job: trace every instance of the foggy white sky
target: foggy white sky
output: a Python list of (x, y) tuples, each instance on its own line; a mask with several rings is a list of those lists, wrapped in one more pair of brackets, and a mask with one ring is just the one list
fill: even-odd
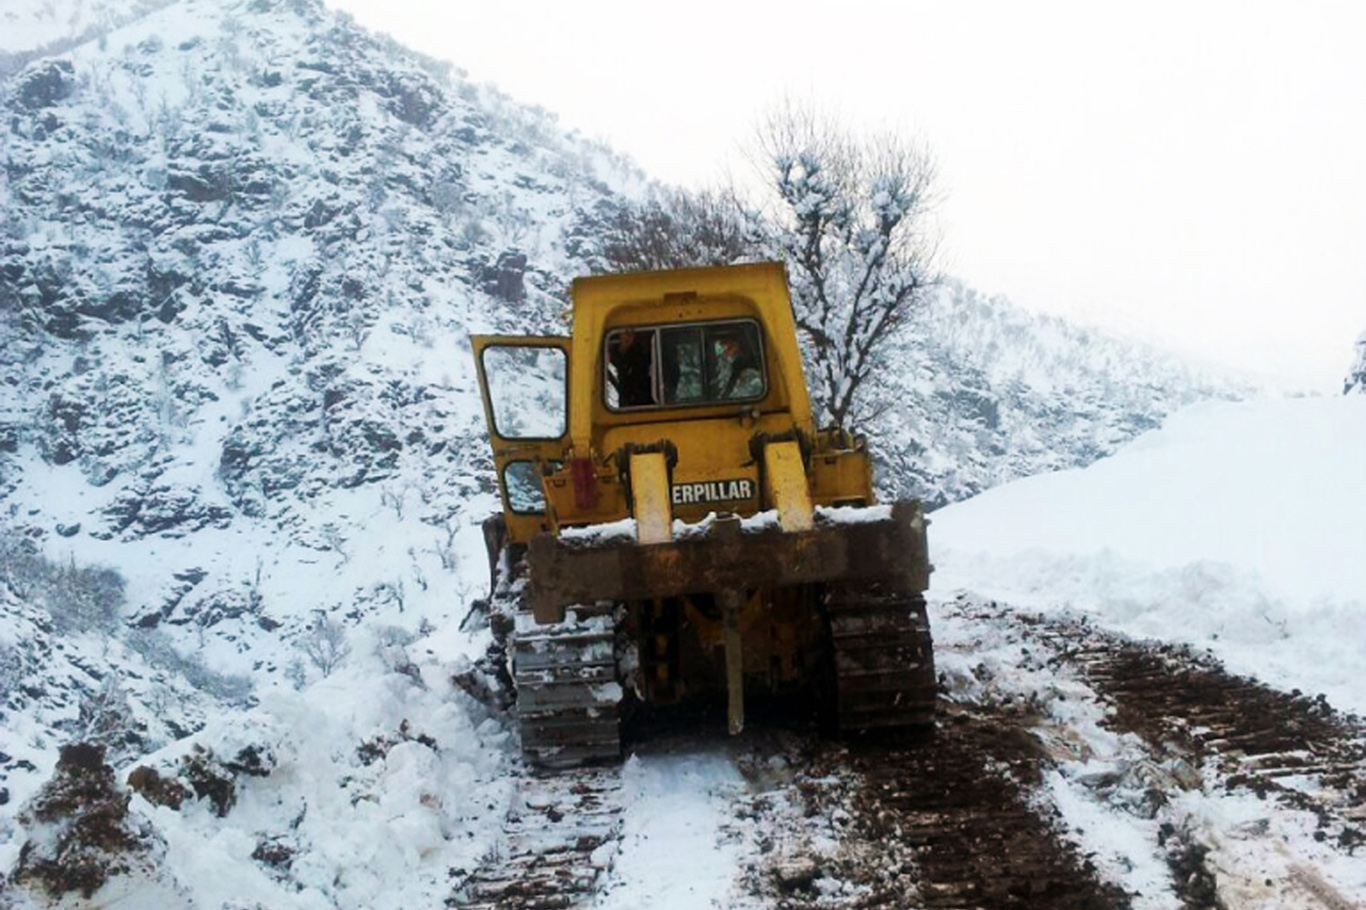
[(924, 140), (937, 158), (944, 200), (939, 209), (943, 269), (982, 289), (1029, 307), (1159, 340), (1220, 363), (1263, 370), (1326, 392), (1338, 392), (1357, 334), (1366, 328), (1366, 2), (1212, 2), (874, 2), (859, 0), (822, 4), (698, 0), (668, 5), (629, 0), (446, 4), (415, 0), (328, 0), (366, 25), (557, 113), (564, 126), (607, 141), (661, 180), (696, 186), (752, 174), (740, 151), (763, 112), (785, 96), (813, 102), (861, 129), (903, 131)]

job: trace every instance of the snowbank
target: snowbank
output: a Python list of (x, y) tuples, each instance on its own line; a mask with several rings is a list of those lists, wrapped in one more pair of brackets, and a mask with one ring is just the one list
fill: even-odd
[(1366, 629), (1366, 397), (1201, 404), (1175, 415), (1164, 428), (1139, 438), (1115, 456), (1084, 469), (1028, 478), (932, 514), (933, 594), (943, 597), (963, 589), (1032, 609), (1080, 611), (1130, 634), (1185, 642), (1212, 650), (1233, 669), (1284, 687), (1324, 693), (1341, 709), (1366, 713), (1366, 686), (1357, 670)]

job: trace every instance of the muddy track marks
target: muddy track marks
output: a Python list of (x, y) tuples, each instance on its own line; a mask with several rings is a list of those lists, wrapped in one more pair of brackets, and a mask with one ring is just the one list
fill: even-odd
[[(1090, 865), (1030, 800), (1048, 760), (1037, 740), (1015, 719), (989, 712), (951, 708), (935, 733), (912, 740), (816, 745), (793, 786), (805, 823), (837, 833), (841, 846), (833, 855), (813, 856), (774, 850), (763, 869), (751, 870), (747, 883), (752, 894), (768, 896), (782, 910), (906, 908), (1001, 910), (1043, 906), (1057, 910), (1112, 910), (1129, 906), (1124, 892), (1100, 881)], [(838, 892), (821, 883), (840, 882)]]
[(1317, 816), (1320, 833), (1317, 837), (1350, 854), (1366, 843), (1366, 722), (1334, 710), (1324, 698), (1278, 691), (1257, 681), (1230, 673), (1215, 658), (1180, 645), (1133, 641), (1082, 623), (1014, 614), (1014, 620), (1028, 636), (1046, 644), (1055, 652), (1054, 663), (1074, 665), (1088, 684), (1115, 708), (1109, 724), (1115, 731), (1136, 733), (1156, 749), (1179, 755), (1194, 765), (1216, 768), (1226, 790), (1243, 789)]
[(902, 839), (915, 847), (921, 905), (931, 908), (1016, 908), (1045, 906), (1059, 910), (1084, 910), (1125, 907), (1129, 901), (1121, 891), (1098, 881), (1094, 870), (1033, 806), (1029, 793), (1040, 784), (1042, 766), (1047, 760), (1035, 738), (1013, 721), (990, 713), (948, 713), (932, 740), (914, 747), (867, 746), (849, 751), (850, 766), (868, 781), (853, 803), (872, 840)]

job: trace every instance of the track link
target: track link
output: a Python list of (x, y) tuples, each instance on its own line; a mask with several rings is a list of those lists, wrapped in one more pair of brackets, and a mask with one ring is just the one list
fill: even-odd
[(511, 642), (512, 668), (517, 694), (517, 712), (524, 758), (534, 766), (546, 769), (560, 769), (620, 759), (620, 705), (622, 691), (617, 679), (615, 652), (615, 624), (611, 616), (601, 615), (581, 620), (571, 616), (561, 623), (539, 626), (529, 614), (518, 614)]
[(833, 586), (827, 591), (825, 607), (830, 628), (836, 689), (836, 716), (840, 733), (890, 728), (923, 727), (933, 724), (937, 692), (931, 637), (924, 598), (917, 594), (890, 594), (866, 587)]

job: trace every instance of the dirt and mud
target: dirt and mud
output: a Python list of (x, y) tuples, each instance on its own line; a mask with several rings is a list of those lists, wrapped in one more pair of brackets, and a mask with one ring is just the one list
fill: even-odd
[(1257, 681), (1231, 673), (1210, 656), (1179, 645), (1133, 641), (1082, 622), (1052, 620), (1008, 611), (992, 603), (973, 607), (985, 620), (1011, 622), (1052, 651), (1051, 665), (1073, 667), (1113, 710), (1107, 723), (1113, 730), (1137, 734), (1159, 754), (1178, 756), (1190, 766), (1211, 768), (1226, 791), (1243, 789), (1317, 816), (1319, 829), (1316, 839), (1330, 840), (1349, 854), (1366, 844), (1366, 721), (1333, 709), (1324, 697), (1279, 691)]
[[(933, 734), (834, 741), (800, 721), (758, 725), (739, 740), (717, 739), (697, 747), (725, 754), (746, 782), (743, 794), (731, 797), (732, 822), (717, 833), (718, 843), (743, 844), (732, 890), (736, 907), (806, 908), (1055, 908), (1059, 910), (1169, 906), (1192, 910), (1228, 910), (1267, 906), (1359, 910), (1315, 861), (1291, 856), (1278, 880), (1258, 868), (1244, 874), (1204, 829), (1170, 807), (1194, 793), (1205, 801), (1258, 798), (1266, 811), (1255, 827), (1267, 842), (1283, 840), (1284, 819), (1312, 818), (1312, 847), (1347, 864), (1366, 860), (1366, 725), (1314, 696), (1282, 692), (1229, 672), (1207, 655), (1163, 643), (1133, 641), (1078, 620), (1048, 619), (994, 603), (962, 599), (938, 606), (958, 619), (1004, 631), (1049, 678), (1068, 678), (1095, 707), (1101, 726), (1118, 735), (1152, 767), (1177, 770), (1144, 779), (1138, 800), (1101, 780), (1087, 793), (1105, 810), (1134, 817), (1167, 880), (1157, 895), (1132, 893), (1098, 862), (1074, 821), (1065, 818), (1044, 779), (1071, 759), (1057, 750), (1057, 740), (1080, 733), (1042, 729), (1059, 719), (1042, 717), (1026, 696), (1012, 702), (945, 692)], [(450, 906), (555, 908), (592, 906), (612, 878), (623, 816), (619, 774), (611, 768), (532, 778), (508, 814), (506, 847), (459, 883)]]
[[(1077, 618), (1046, 617), (997, 603), (960, 597), (939, 607), (961, 621), (1015, 637), (1028, 657), (1056, 678), (1069, 677), (1084, 686), (1082, 695), (1104, 708), (1102, 728), (1137, 739), (1147, 771), (1139, 806), (1127, 793), (1125, 811), (1159, 821), (1156, 844), (1171, 870), (1171, 891), (1185, 910), (1235, 910), (1242, 906), (1298, 907), (1360, 910), (1361, 904), (1345, 898), (1319, 865), (1361, 870), (1366, 855), (1366, 721), (1333, 709), (1324, 696), (1281, 691), (1251, 678), (1232, 673), (1209, 654), (1167, 642), (1131, 639)], [(1176, 823), (1184, 810), (1171, 809), (1192, 793), (1214, 806), (1224, 799), (1235, 804), (1251, 795), (1263, 804), (1255, 819), (1228, 831), (1208, 817), (1197, 825)], [(1310, 826), (1314, 860), (1293, 843), (1303, 825)], [(1096, 791), (1119, 802), (1118, 788), (1096, 787)], [(1273, 859), (1272, 868), (1259, 867), (1259, 849)]]
[(806, 824), (832, 832), (825, 840), (838, 839), (838, 846), (801, 854), (777, 849), (750, 865), (743, 874), (746, 890), (777, 908), (982, 908), (1050, 907), (1059, 910), (1096, 910), (1128, 906), (1121, 890), (1100, 880), (1088, 860), (1063, 835), (1049, 812), (1032, 798), (1048, 755), (1016, 719), (990, 711), (971, 711), (947, 705), (934, 734), (842, 744), (814, 741), (792, 783)]

